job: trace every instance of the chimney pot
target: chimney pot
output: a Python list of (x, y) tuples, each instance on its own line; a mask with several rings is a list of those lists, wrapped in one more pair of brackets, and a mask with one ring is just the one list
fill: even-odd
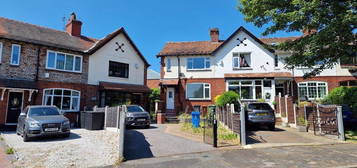
[(73, 12), (70, 17), (67, 24), (66, 25), (66, 30), (70, 35), (75, 36), (79, 36), (77, 37), (81, 36), (81, 30), (82, 22), (76, 19), (76, 14)]
[(211, 42), (219, 42), (219, 29), (217, 28), (213, 28), (209, 30), (211, 31), (210, 32)]

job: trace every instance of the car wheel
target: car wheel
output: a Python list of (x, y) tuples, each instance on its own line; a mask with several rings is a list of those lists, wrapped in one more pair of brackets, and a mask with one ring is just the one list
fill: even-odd
[(150, 124), (148, 125), (145, 126), (146, 129), (150, 128)]
[(269, 130), (274, 131), (275, 129), (275, 124), (272, 124), (268, 126)]
[(23, 135), (23, 140), (24, 142), (28, 142), (30, 139), (27, 134), (27, 133), (24, 132)]

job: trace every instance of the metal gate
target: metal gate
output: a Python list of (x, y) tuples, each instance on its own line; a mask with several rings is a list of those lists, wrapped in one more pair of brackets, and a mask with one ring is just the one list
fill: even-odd
[(211, 110), (213, 111), (209, 111), (205, 117), (203, 119), (204, 124), (203, 135), (203, 140), (205, 143), (213, 145), (215, 147), (217, 147), (217, 122), (216, 117), (215, 110)]
[(338, 136), (339, 135), (338, 124), (337, 111), (337, 107), (334, 105), (318, 105), (316, 106), (318, 107), (314, 108), (313, 119), (312, 118), (314, 134), (330, 135), (334, 135)]

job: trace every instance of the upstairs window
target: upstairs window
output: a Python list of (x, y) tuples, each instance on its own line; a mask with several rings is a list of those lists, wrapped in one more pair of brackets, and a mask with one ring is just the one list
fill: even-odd
[(129, 72), (129, 64), (121, 63), (119, 62), (109, 61), (109, 76), (114, 77), (128, 78)]
[(47, 53), (47, 57), (46, 68), (48, 69), (52, 69), (64, 71), (75, 72), (81, 72), (82, 62), (82, 58), (83, 57), (70, 54), (63, 53), (51, 51), (48, 51)]
[(167, 58), (167, 72), (171, 72), (171, 58)]
[(12, 48), (10, 63), (12, 65), (19, 65), (20, 63), (21, 50), (21, 46), (16, 44), (14, 44), (13, 43)]
[(274, 57), (274, 66), (277, 67), (279, 66), (279, 57), (280, 56), (276, 55)]
[(197, 57), (193, 58), (187, 58), (187, 69), (190, 70), (206, 70), (210, 69), (210, 58), (208, 57)]
[(0, 42), (0, 64), (2, 61), (2, 52), (3, 44), (4, 43)]
[(239, 69), (250, 68), (251, 66), (251, 54), (249, 53), (233, 53), (233, 62), (232, 60), (233, 65), (232, 65), (234, 69)]
[(206, 99), (206, 100), (210, 99), (210, 84), (206, 83), (188, 83), (190, 84), (186, 84), (186, 97), (187, 99), (196, 100), (194, 99), (199, 100)]

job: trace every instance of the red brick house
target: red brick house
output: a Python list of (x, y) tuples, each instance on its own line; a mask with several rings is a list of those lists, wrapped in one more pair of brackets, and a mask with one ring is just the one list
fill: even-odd
[[(0, 17), (0, 126), (7, 125), (13, 125), (17, 123), (17, 118), (22, 109), (28, 105), (55, 105), (70, 118), (72, 122), (78, 121), (78, 112), (86, 107), (92, 107), (95, 105), (108, 105), (104, 100), (109, 96), (101, 95), (103, 90), (108, 89), (120, 92), (128, 93), (125, 100), (115, 102), (120, 103), (133, 98), (132, 94), (137, 93), (136, 99), (135, 103), (146, 105), (146, 96), (149, 90), (146, 86), (146, 70), (149, 65), (145, 59), (123, 28), (121, 28), (102, 39), (96, 39), (85, 36), (81, 34), (82, 22), (76, 19), (76, 15), (73, 12), (66, 26), (66, 31), (61, 31)], [(125, 45), (121, 48), (131, 54), (129, 59), (135, 59), (138, 63), (129, 62), (113, 60), (115, 67), (109, 65), (109, 60), (103, 56), (102, 62), (108, 62), (105, 64), (90, 64), (92, 57), (98, 57), (98, 53), (112, 49), (113, 39), (121, 39)], [(89, 79), (94, 82), (97, 75), (89, 70), (99, 68), (108, 70), (113, 74), (118, 74), (126, 72), (126, 76), (121, 77), (111, 77), (111, 80), (98, 78), (97, 83), (89, 82)], [(129, 79), (138, 74), (140, 75), (135, 78), (143, 78), (134, 82)], [(100, 76), (108, 76), (108, 72)]]
[(280, 42), (296, 39), (300, 37), (267, 38), (258, 38), (243, 27), (239, 27), (236, 31), (231, 34), (226, 40), (220, 40), (219, 35), (219, 30), (216, 28), (209, 30), (210, 40), (206, 41), (178, 42), (169, 42), (165, 44), (163, 48), (157, 56), (161, 61), (161, 69), (160, 80), (162, 105), (161, 110), (169, 115), (175, 115), (179, 112), (189, 112), (194, 109), (201, 111), (206, 109), (208, 105), (214, 104), (214, 98), (226, 91), (232, 90), (240, 94), (243, 101), (255, 101), (262, 99), (269, 103), (274, 102), (274, 96), (279, 94), (293, 96), (297, 98), (320, 99), (327, 95), (329, 91), (338, 86), (357, 86), (357, 73), (352, 69), (356, 69), (357, 61), (357, 56), (354, 60), (342, 61), (333, 68), (324, 70), (321, 74), (313, 78), (304, 79), (303, 75), (311, 70), (304, 67), (300, 67), (290, 70), (285, 68), (285, 63), (283, 58), (291, 55), (291, 53), (284, 51), (273, 51), (265, 47), (265, 45), (274, 45)]

